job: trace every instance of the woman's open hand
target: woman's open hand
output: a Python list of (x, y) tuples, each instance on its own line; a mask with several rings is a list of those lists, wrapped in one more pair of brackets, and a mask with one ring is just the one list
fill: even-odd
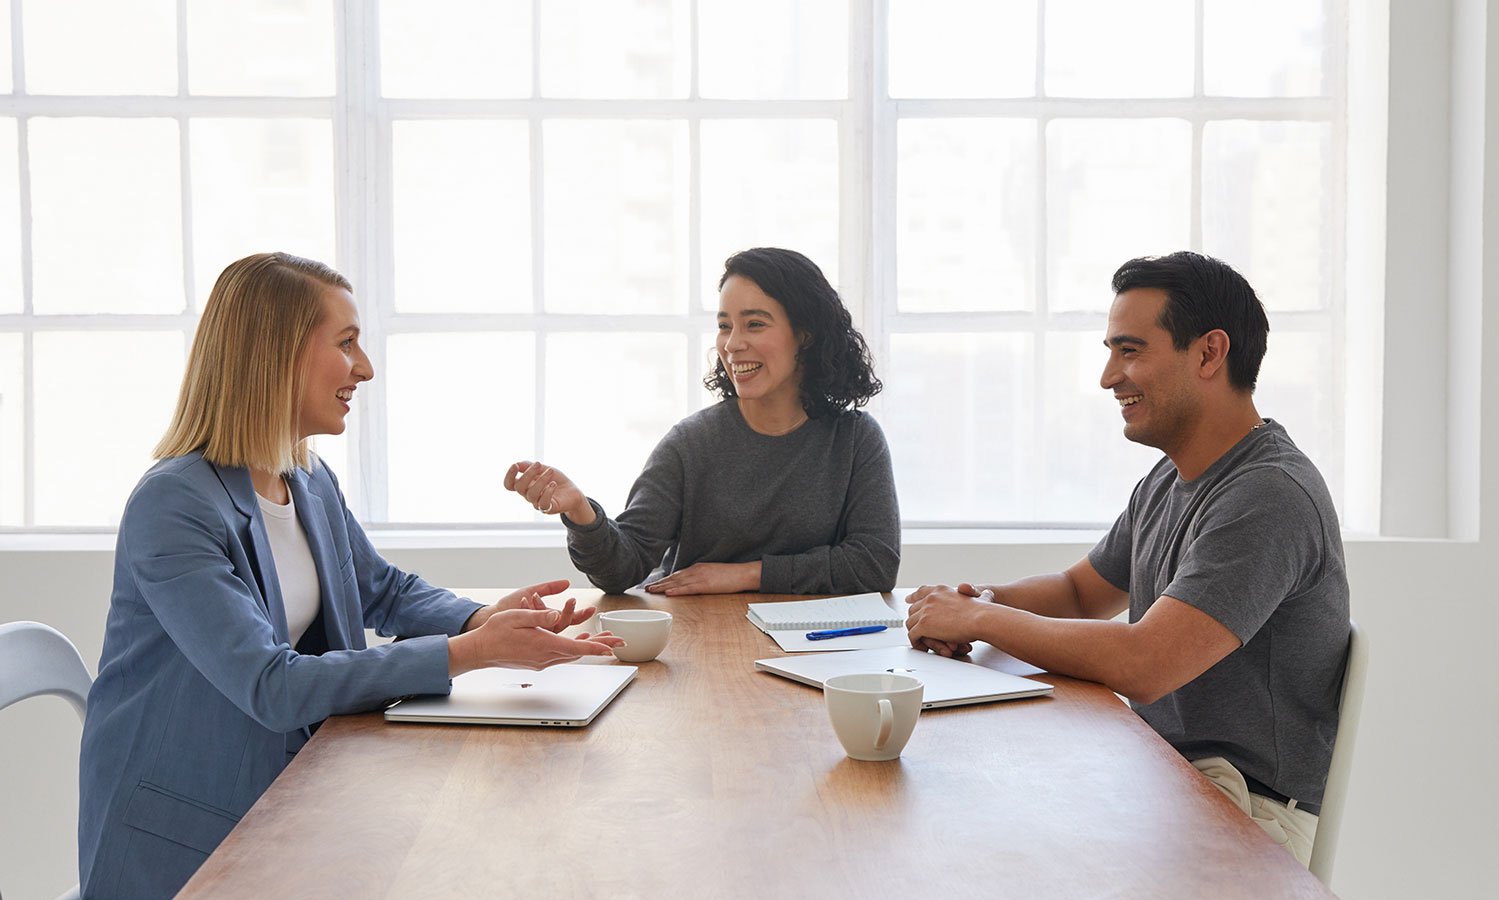
[(562, 663), (571, 662), (585, 656), (610, 656), (615, 648), (624, 644), (624, 640), (607, 632), (567, 637), (555, 633), (563, 628), (563, 613), (556, 609), (504, 609), (489, 616), (481, 626), (449, 640), (449, 664), (450, 676), (477, 669), (498, 666), (537, 670)]

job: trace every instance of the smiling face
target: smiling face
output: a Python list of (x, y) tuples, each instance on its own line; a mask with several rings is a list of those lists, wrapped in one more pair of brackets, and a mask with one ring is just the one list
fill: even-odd
[(338, 434), (343, 433), (353, 394), (359, 383), (370, 380), (374, 373), (369, 360), (358, 341), (360, 331), (357, 308), (349, 291), (334, 286), (325, 286), (320, 297), (322, 318), (309, 335), (302, 359), (303, 380), (299, 402), (298, 439), (318, 434)]
[(752, 280), (736, 275), (726, 280), (721, 291), (718, 318), (717, 350), (721, 363), (732, 378), (736, 394), (743, 401), (800, 407), (800, 390), (802, 375), (798, 360), (800, 341), (783, 306), (765, 293)]
[(1200, 338), (1185, 350), (1176, 350), (1170, 333), (1159, 323), (1168, 298), (1162, 289), (1140, 288), (1117, 294), (1109, 314), (1105, 343), (1111, 354), (1100, 381), (1102, 387), (1113, 392), (1120, 405), (1126, 439), (1171, 453), (1188, 437), (1203, 408), (1196, 370), (1192, 363)]

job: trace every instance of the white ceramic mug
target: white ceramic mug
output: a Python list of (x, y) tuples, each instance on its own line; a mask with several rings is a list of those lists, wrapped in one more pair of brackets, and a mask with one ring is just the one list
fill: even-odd
[(672, 614), (663, 610), (641, 609), (626, 609), (604, 612), (598, 615), (601, 630), (606, 630), (624, 639), (626, 646), (614, 649), (614, 654), (619, 660), (629, 662), (643, 662), (655, 659), (664, 649), (668, 641), (672, 625)]
[(920, 714), (924, 683), (914, 677), (888, 673), (838, 675), (828, 678), (824, 684), (825, 701), (834, 730), (849, 757), (860, 760), (882, 761), (898, 758), (911, 735)]

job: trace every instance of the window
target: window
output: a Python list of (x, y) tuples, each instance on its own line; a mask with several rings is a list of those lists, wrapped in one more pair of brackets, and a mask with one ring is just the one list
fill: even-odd
[(1126, 257), (1190, 247), (1224, 257), (1247, 274), (1272, 312), (1271, 352), (1261, 378), (1261, 410), (1285, 422), (1342, 497), (1347, 439), (1342, 430), (1344, 97), (1342, 1), (887, 0), (346, 0), (186, 0), (22, 0), (4, 46), (14, 55), (0, 101), (0, 527), (109, 527), (167, 422), (198, 310), (220, 268), (241, 254), (275, 248), (331, 261), (354, 281), (378, 378), (361, 389), (347, 435), (318, 442), (366, 522), (528, 524), (544, 520), (502, 491), (499, 476), (514, 459), (543, 457), (616, 511), (651, 447), (679, 417), (712, 401), (698, 383), (708, 364), (718, 275), (729, 252), (762, 243), (797, 248), (818, 262), (843, 293), (874, 348), (886, 391), (872, 407), (890, 437), (907, 524), (1094, 525), (1110, 521), (1156, 453), (1124, 442), (1111, 398), (1097, 386), (1110, 273)]
[(895, 250), (879, 254), (882, 358), (888, 378), (883, 416), (896, 460), (903, 516), (910, 522), (1091, 524), (1111, 521), (1158, 452), (1123, 442), (1113, 399), (1098, 386), (1111, 272), (1127, 258), (1191, 247), (1226, 259), (1248, 277), (1271, 312), (1272, 337), (1258, 392), (1261, 411), (1283, 422), (1321, 467), (1336, 498), (1343, 492), (1340, 397), (1342, 310), (1339, 245), (1341, 164), (1340, 35), (1335, 9), (1296, 0), (1266, 4), (1181, 0), (1136, 3), (1048, 0), (1044, 3), (888, 0), (889, 101), (881, 105), (875, 153), (890, 153), (894, 191), (877, 181), (874, 202), (890, 205), (874, 245)]
[(219, 269), (249, 249), (278, 243), (312, 256), (335, 258), (334, 8), (326, 2), (279, 0), (226, 4), (203, 0), (84, 0), (22, 0), (5, 8), (0, 113), (0, 526), (95, 526), (113, 523), (169, 420), (198, 309)]

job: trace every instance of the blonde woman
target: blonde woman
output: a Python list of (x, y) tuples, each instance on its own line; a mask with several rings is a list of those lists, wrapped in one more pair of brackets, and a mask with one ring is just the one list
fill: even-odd
[[(191, 352), (173, 422), (126, 506), (119, 532), (114, 583), (98, 677), (91, 692), (81, 751), (80, 877), (84, 897), (169, 897), (180, 888), (328, 716), (374, 708), (399, 695), (448, 693), (452, 675), (494, 665), (540, 668), (588, 655), (607, 655), (620, 641), (606, 633), (572, 639), (556, 633), (589, 618), (593, 609), (548, 611), (539, 598), (565, 590), (565, 580), (530, 586), (486, 607), (400, 571), (381, 558), (347, 509), (335, 477), (306, 447), (311, 435), (341, 433), (354, 391), (375, 374), (359, 342), (359, 320), (348, 280), (321, 263), (272, 252), (235, 261), (221, 274), (210, 295)], [(363, 638), (366, 626), (408, 639), (370, 649)]]

